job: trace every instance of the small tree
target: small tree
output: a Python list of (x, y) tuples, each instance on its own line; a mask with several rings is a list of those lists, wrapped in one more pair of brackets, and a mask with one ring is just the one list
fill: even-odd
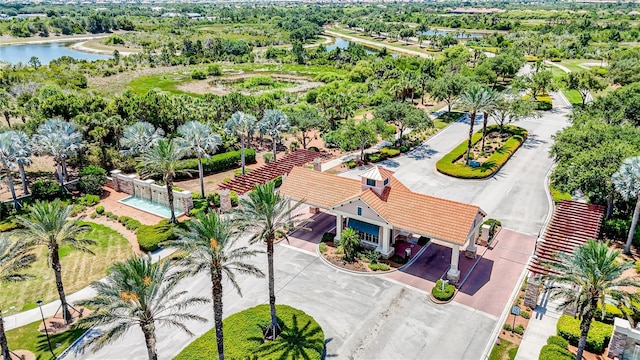
[(319, 130), (325, 127), (328, 123), (325, 119), (318, 114), (318, 112), (310, 109), (306, 109), (302, 111), (294, 112), (289, 115), (290, 122), (300, 133), (300, 137), (303, 149), (306, 149), (311, 139), (312, 130)]
[(433, 122), (425, 112), (406, 103), (391, 102), (382, 105), (377, 108), (374, 113), (374, 116), (388, 123), (395, 125), (398, 131), (397, 138), (398, 143), (402, 144), (404, 131), (408, 128), (416, 131), (433, 126)]
[(228, 119), (224, 126), (225, 132), (230, 135), (238, 137), (240, 139), (241, 147), (241, 162), (242, 174), (245, 175), (245, 151), (247, 138), (254, 132), (256, 124), (256, 119), (254, 116), (246, 114), (242, 112), (236, 112)]
[(106, 172), (103, 168), (95, 165), (91, 165), (84, 168), (80, 171), (79, 176), (80, 177), (79, 184), (80, 189), (86, 194), (101, 195), (103, 191), (103, 187), (106, 183), (107, 179)]
[(363, 120), (357, 123), (351, 119), (343, 125), (341, 134), (340, 135), (340, 147), (343, 149), (360, 149), (360, 160), (364, 161), (364, 149), (377, 141), (377, 136), (376, 129), (371, 121)]
[(354, 261), (357, 249), (360, 244), (360, 236), (357, 231), (352, 228), (347, 228), (342, 230), (340, 238), (338, 243), (343, 249), (345, 254), (344, 257), (348, 262)]
[(607, 83), (591, 71), (587, 70), (580, 70), (582, 71), (573, 72), (569, 73), (566, 79), (566, 82), (569, 89), (577, 90), (580, 94), (582, 101), (582, 106), (584, 106), (586, 102), (587, 98), (591, 91), (601, 91), (607, 87)]
[(619, 170), (613, 174), (611, 180), (616, 190), (623, 197), (625, 201), (635, 201), (635, 206), (631, 226), (628, 233), (628, 236), (624, 251), (627, 255), (630, 251), (638, 221), (640, 214), (640, 157), (632, 157), (624, 160), (624, 161)]
[(463, 93), (469, 82), (467, 78), (457, 73), (447, 73), (437, 79), (432, 83), (431, 90), (431, 94), (434, 99), (438, 101), (442, 101), (446, 102), (448, 111), (451, 112), (453, 104), (457, 101), (458, 97)]
[(210, 126), (204, 124), (198, 121), (191, 121), (182, 125), (178, 129), (179, 136), (176, 140), (180, 146), (195, 154), (198, 160), (198, 168), (201, 192), (201, 196), (205, 198), (204, 177), (204, 171), (202, 162), (202, 158), (210, 158), (210, 153), (213, 154), (222, 143), (220, 135), (213, 132)]

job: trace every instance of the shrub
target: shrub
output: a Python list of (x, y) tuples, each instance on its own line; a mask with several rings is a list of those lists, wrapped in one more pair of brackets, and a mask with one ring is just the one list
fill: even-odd
[(230, 191), (230, 198), (231, 206), (234, 207), (238, 206), (238, 196), (236, 192), (234, 191)]
[(191, 71), (191, 78), (197, 80), (203, 80), (207, 78), (207, 74), (203, 70), (199, 69), (195, 69)]
[(625, 316), (621, 309), (620, 309), (614, 305), (610, 304), (605, 304), (605, 314), (603, 319), (602, 314), (602, 307), (603, 306), (599, 305), (594, 314), (594, 319), (602, 322), (608, 324), (613, 324), (615, 317), (624, 318)]
[(89, 215), (91, 219), (94, 219), (100, 216), (97, 212), (94, 212)]
[(320, 242), (318, 246), (321, 253), (325, 253), (328, 249), (328, 247), (326, 243), (322, 242)]
[(84, 205), (78, 204), (74, 204), (70, 216), (74, 217), (81, 213), (85, 211), (87, 207)]
[(503, 325), (503, 329), (507, 331), (511, 331), (512, 330), (512, 326), (510, 324), (506, 323)]
[(322, 235), (321, 242), (333, 242), (335, 237), (335, 234), (330, 232), (326, 232)]
[[(498, 171), (502, 166), (520, 146), (529, 133), (525, 129), (507, 124), (503, 129), (512, 135), (503, 145), (500, 149), (496, 151), (479, 167), (475, 168), (461, 164), (454, 163), (466, 154), (467, 146), (467, 141), (464, 141), (436, 163), (437, 170), (442, 173), (453, 177), (469, 179), (480, 179), (488, 177)], [(475, 144), (481, 140), (482, 136), (482, 130), (480, 130), (472, 136), (472, 143)], [(498, 125), (487, 126), (487, 133), (498, 130)]]
[(542, 347), (539, 357), (539, 360), (574, 360), (576, 356), (568, 350), (559, 346), (549, 344)]
[(13, 217), (9, 218), (5, 219), (0, 222), (0, 232), (6, 232), (14, 230), (19, 228), (21, 226), (15, 222)]
[(81, 191), (86, 194), (101, 195), (103, 190), (103, 187), (106, 183), (107, 179), (106, 175), (106, 171), (102, 168), (94, 165), (90, 165), (82, 169), (79, 174), (79, 181), (78, 185)]
[(344, 248), (340, 245), (335, 248), (334, 253), (338, 255), (343, 255), (344, 253)]
[(640, 260), (637, 260), (634, 265), (634, 270), (635, 268), (636, 273), (640, 273)]
[(222, 68), (217, 64), (209, 64), (207, 67), (207, 74), (210, 76), (218, 76), (222, 75)]
[(563, 338), (560, 336), (554, 335), (556, 336), (550, 336), (547, 340), (547, 344), (550, 345), (555, 345), (564, 349), (568, 349), (568, 341)]
[(99, 215), (100, 215), (104, 214), (105, 210), (104, 206), (100, 205), (96, 207), (95, 212)]
[(189, 211), (190, 216), (195, 216), (199, 213), (201, 213), (205, 211), (209, 206), (209, 201), (206, 199), (202, 199), (199, 194), (196, 198), (194, 195), (193, 200), (194, 208)]
[(149, 252), (157, 250), (162, 242), (174, 239), (173, 227), (166, 218), (155, 225), (143, 225), (139, 226), (136, 233), (139, 246), (144, 251)]
[(408, 261), (407, 260), (406, 258), (396, 254), (395, 254), (389, 259), (392, 261), (399, 264), (404, 264)]
[(540, 61), (540, 58), (537, 57), (532, 55), (525, 55), (525, 58), (527, 62), (533, 62)]
[(274, 158), (274, 157), (273, 153), (269, 152), (268, 152), (263, 155), (263, 158), (266, 164), (273, 162)]
[(52, 201), (61, 196), (61, 187), (59, 183), (55, 181), (51, 180), (39, 180), (31, 183), (31, 188), (32, 198), (35, 200), (39, 200)]
[(390, 266), (386, 264), (382, 263), (369, 263), (368, 266), (371, 270), (376, 271), (386, 271), (390, 270)]
[(522, 311), (519, 315), (525, 319), (530, 319), (531, 315), (528, 311)]
[[(593, 353), (600, 354), (603, 352), (609, 341), (613, 330), (613, 326), (597, 321), (592, 321), (586, 342), (586, 350)], [(564, 338), (573, 346), (577, 346), (580, 336), (580, 320), (567, 315), (562, 315), (559, 320), (557, 326), (557, 331), (558, 335)]]
[(371, 263), (372, 264), (378, 264), (379, 260), (381, 256), (380, 252), (377, 251), (372, 249), (373, 250), (366, 250), (363, 254), (367, 261)]
[(436, 283), (434, 287), (432, 289), (432, 295), (437, 299), (442, 301), (446, 301), (452, 298), (454, 294), (455, 290), (455, 286), (451, 284), (447, 283), (444, 287), (444, 291), (442, 288), (443, 283), (442, 279), (439, 279)]
[(274, 182), (274, 186), (277, 188), (281, 186), (283, 181), (282, 178), (282, 176), (278, 176), (272, 180), (270, 180)]
[[(238, 177), (242, 175), (242, 169), (236, 169), (234, 172), (234, 177)], [(251, 172), (253, 170), (249, 168), (245, 168), (245, 174), (247, 174)]]
[(215, 207), (219, 207), (220, 205), (220, 194), (217, 192), (215, 192), (208, 195), (207, 196), (207, 200), (208, 202), (213, 204)]
[[(231, 359), (262, 359), (266, 360), (285, 359), (298, 359), (321, 360), (325, 339), (325, 335), (319, 325), (312, 317), (300, 310), (284, 305), (276, 305), (278, 319), (283, 330), (283, 336), (279, 336), (275, 341), (264, 342), (261, 327), (269, 322), (269, 305), (267, 304), (247, 309), (226, 318), (223, 322), (225, 357)], [(176, 360), (200, 360), (217, 358), (217, 353), (215, 329), (211, 329), (186, 347), (182, 352), (175, 357)], [(295, 349), (296, 352), (291, 353), (290, 349)], [(298, 324), (294, 324), (294, 316)]]
[[(241, 151), (231, 151), (225, 153), (217, 154), (212, 156), (208, 159), (206, 158), (202, 159), (204, 172), (207, 174), (224, 171), (236, 168), (240, 165), (241, 157)], [(194, 158), (192, 159), (183, 160), (177, 167), (178, 170), (192, 170), (196, 171), (198, 168), (198, 160)], [(245, 161), (248, 165), (256, 162), (255, 157), (255, 150), (251, 149), (245, 149)]]
[(524, 325), (518, 324), (513, 330), (516, 334), (523, 335), (525, 330), (523, 326)]
[(100, 200), (100, 197), (96, 195), (86, 194), (88, 195), (85, 195), (75, 199), (76, 204), (87, 206), (93, 206), (97, 204)]
[(117, 35), (113, 35), (108, 37), (103, 41), (105, 45), (124, 45), (125, 43), (124, 39), (121, 37)]

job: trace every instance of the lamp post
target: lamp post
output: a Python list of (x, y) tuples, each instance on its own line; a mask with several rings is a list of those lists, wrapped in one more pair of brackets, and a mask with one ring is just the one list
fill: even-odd
[(53, 351), (51, 344), (50, 339), (43, 312), (41, 305), (42, 305), (42, 300), (39, 300), (36, 302), (39, 307), (41, 314), (45, 332), (48, 344), (49, 349), (52, 355), (54, 360), (58, 359)]

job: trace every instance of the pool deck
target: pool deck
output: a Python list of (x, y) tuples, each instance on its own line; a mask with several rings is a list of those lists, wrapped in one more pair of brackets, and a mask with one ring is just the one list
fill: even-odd
[[(104, 187), (104, 194), (100, 204), (104, 206), (106, 211), (111, 212), (119, 216), (128, 216), (137, 220), (146, 225), (154, 225), (166, 218), (164, 218), (153, 214), (130, 206), (120, 202), (122, 200), (131, 196), (131, 195), (124, 193), (120, 193), (108, 187)], [(181, 220), (187, 219), (187, 215), (182, 215), (177, 218)]]

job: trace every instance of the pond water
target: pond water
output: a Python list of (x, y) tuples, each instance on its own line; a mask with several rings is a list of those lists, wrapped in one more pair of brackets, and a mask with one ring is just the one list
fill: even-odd
[(20, 62), (27, 64), (31, 57), (36, 56), (43, 65), (47, 64), (52, 60), (65, 56), (69, 56), (78, 60), (86, 60), (90, 61), (110, 58), (111, 56), (107, 55), (88, 53), (76, 50), (69, 47), (75, 42), (52, 42), (50, 43), (15, 45), (6, 45), (0, 46), (0, 61), (13, 64)]
[(429, 30), (425, 31), (421, 31), (417, 32), (418, 34), (431, 36), (432, 35), (444, 36), (448, 34), (453, 34), (451, 35), (455, 38), (461, 39), (466, 38), (482, 38), (486, 36), (485, 34), (479, 33), (475, 33), (455, 34), (455, 33), (451, 31), (432, 30)]
[[(326, 51), (331, 51), (337, 48), (343, 49), (347, 49), (348, 47), (352, 42), (344, 39), (344, 38), (343, 38), (338, 37), (334, 38), (334, 43), (331, 44), (326, 46)], [(376, 54), (379, 52), (376, 50), (370, 50), (365, 46), (367, 45), (362, 45), (365, 49), (366, 54), (370, 55), (372, 54)], [(392, 57), (396, 58), (400, 56), (400, 54), (394, 53), (390, 51), (389, 52)]]

